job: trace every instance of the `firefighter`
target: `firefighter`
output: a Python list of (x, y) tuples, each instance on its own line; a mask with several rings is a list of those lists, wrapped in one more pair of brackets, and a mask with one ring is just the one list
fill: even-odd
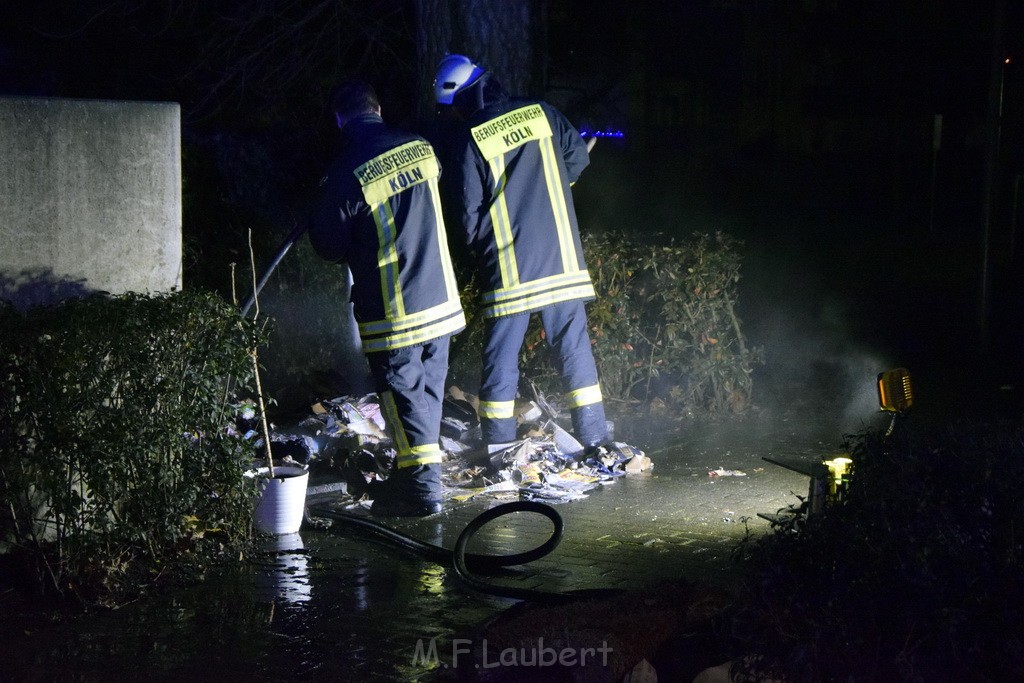
[(585, 451), (569, 455), (583, 456), (608, 440), (603, 403), (588, 332), (584, 302), (594, 299), (594, 289), (585, 264), (570, 187), (589, 163), (587, 145), (561, 112), (545, 102), (510, 98), (495, 77), (464, 55), (449, 55), (440, 62), (434, 84), (436, 102), (463, 122), (450, 154), (451, 191), (461, 196), (461, 217), (467, 243), (476, 261), (481, 280), (485, 336), (480, 394), (480, 413), (483, 439), (488, 446), (504, 445), (517, 439), (514, 409), (519, 380), (518, 359), (532, 313), (538, 313), (560, 371), (575, 434)]
[(388, 128), (382, 119), (378, 98), (371, 85), (354, 79), (337, 86), (330, 101), (342, 139), (341, 152), (330, 168), (321, 200), (312, 217), (309, 236), (316, 253), (330, 262), (347, 263), (352, 275), (351, 299), (363, 351), (366, 355), (397, 456), (392, 474), (369, 494), (374, 497), (370, 513), (380, 516), (422, 516), (441, 511), (441, 496), (439, 434), (450, 337), (465, 327), (441, 212), (438, 185), (440, 166), (432, 146), (420, 137)]

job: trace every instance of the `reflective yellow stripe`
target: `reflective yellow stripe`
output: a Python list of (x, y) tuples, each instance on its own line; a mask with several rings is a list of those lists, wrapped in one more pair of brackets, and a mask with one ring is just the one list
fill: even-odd
[(396, 450), (400, 452), (409, 449), (408, 439), (398, 414), (397, 408), (392, 391), (385, 391), (381, 396), (381, 401), (385, 416), (386, 426), (390, 432), (396, 447)]
[(501, 155), (488, 161), (495, 180), (495, 186), (492, 191), (492, 199), (489, 211), (492, 223), (500, 272), (503, 286), (508, 288), (519, 284), (518, 268), (514, 247), (514, 239), (504, 191), (504, 186), (506, 182), (504, 159)]
[(506, 113), (472, 128), (471, 135), (483, 158), (488, 162), (494, 181), (489, 211), (495, 238), (499, 266), (503, 287), (516, 287), (519, 283), (519, 274), (514, 247), (514, 236), (505, 196), (506, 175), (505, 154), (529, 142), (549, 142), (553, 134), (545, 113), (539, 104), (531, 104)]
[(446, 289), (446, 302), (412, 314), (406, 315), (398, 265), (398, 254), (395, 240), (396, 232), (393, 215), (387, 202), (373, 208), (381, 246), (378, 255), (385, 319), (360, 323), (358, 327), (364, 351), (371, 352), (401, 348), (456, 332), (465, 326), (465, 318), (462, 311), (441, 210), (437, 180), (433, 178), (427, 181), (436, 219), (435, 229), (438, 241), (438, 254)]
[(514, 288), (504, 288), (485, 293), (482, 297), (482, 301), (486, 303), (494, 302), (499, 303), (528, 295), (575, 285), (587, 285), (591, 283), (588, 271), (579, 271), (575, 273), (553, 275), (529, 281)]
[(381, 397), (381, 401), (385, 415), (386, 425), (391, 433), (397, 450), (396, 467), (402, 468), (424, 464), (441, 463), (443, 454), (436, 444), (410, 446), (408, 437), (398, 415), (397, 407), (392, 391), (384, 391)]
[(480, 401), (479, 408), (479, 416), (494, 419), (512, 418), (514, 414), (514, 408), (515, 400), (509, 401)]
[(399, 332), (428, 323), (432, 321), (450, 316), (461, 310), (461, 305), (457, 297), (451, 300), (417, 313), (405, 315), (400, 319), (382, 320), (360, 323), (358, 329), (361, 335), (368, 336)]
[(401, 334), (391, 335), (379, 338), (362, 340), (362, 347), (365, 352), (374, 352), (395, 349), (420, 343), (451, 334), (463, 329), (466, 325), (465, 314), (461, 311), (453, 317)]
[[(540, 104), (530, 104), (492, 119), (471, 129), (472, 138), (484, 159), (488, 162), (494, 181), (489, 212), (493, 230), (501, 279), (501, 288), (483, 296), (484, 303), (495, 302), (492, 306), (485, 308), (484, 315), (490, 317), (524, 312), (554, 303), (593, 297), (594, 291), (587, 271), (581, 269), (562, 181), (558, 159), (550, 124)], [(505, 198), (506, 170), (505, 155), (528, 142), (537, 142), (541, 156), (544, 176), (559, 246), (562, 270), (560, 274), (522, 284), (515, 254), (514, 236)]]
[(404, 468), (427, 464), (440, 464), (443, 460), (443, 452), (436, 446), (424, 446), (414, 447), (412, 453), (400, 453), (396, 456), (396, 460), (395, 464), (397, 468)]
[(377, 227), (379, 249), (377, 266), (380, 274), (382, 296), (387, 318), (398, 318), (404, 315), (404, 307), (401, 291), (398, 268), (398, 257), (396, 241), (397, 233), (394, 217), (389, 203), (385, 202), (370, 207)]
[(595, 293), (592, 284), (587, 284), (574, 287), (559, 289), (534, 295), (503, 304), (496, 304), (485, 308), (482, 314), (486, 317), (495, 317), (515, 314), (532, 310), (556, 303), (594, 297)]
[(390, 198), (422, 182), (429, 182), (436, 193), (436, 180), (440, 173), (439, 165), (430, 144), (421, 140), (414, 140), (392, 149), (367, 161), (353, 171), (360, 185), (363, 196), (370, 208), (377, 228), (379, 246), (377, 264), (380, 274), (382, 295), (386, 319), (398, 319), (404, 316), (405, 311), (398, 266), (397, 231)]
[(545, 179), (555, 223), (560, 248), (563, 271), (567, 273), (575, 272), (580, 270), (564, 195), (562, 191), (561, 178), (551, 138), (547, 138), (540, 141), (540, 148), (543, 161)]
[(443, 218), (443, 213), (440, 198), (440, 193), (437, 179), (433, 178), (429, 180), (430, 194), (436, 219), (437, 233), (441, 264), (444, 275), (448, 300), (456, 305), (459, 305), (459, 291), (455, 276), (447, 239), (447, 233)]
[(593, 385), (573, 390), (566, 395), (566, 398), (570, 408), (576, 408), (592, 404), (602, 402), (602, 395), (599, 385)]

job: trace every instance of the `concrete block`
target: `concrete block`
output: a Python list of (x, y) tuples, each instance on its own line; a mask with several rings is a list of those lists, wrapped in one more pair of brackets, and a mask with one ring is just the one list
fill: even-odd
[(182, 287), (180, 106), (176, 103), (79, 100), (50, 98), (0, 97), (0, 296), (22, 308), (95, 292), (161, 292)]

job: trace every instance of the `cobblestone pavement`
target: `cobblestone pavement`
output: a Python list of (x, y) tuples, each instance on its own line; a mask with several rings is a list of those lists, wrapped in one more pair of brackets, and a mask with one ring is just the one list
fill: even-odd
[[(652, 472), (629, 475), (593, 492), (584, 500), (556, 506), (566, 525), (562, 542), (549, 556), (490, 580), (515, 587), (555, 592), (583, 589), (636, 589), (684, 579), (727, 588), (735, 570), (730, 556), (746, 532), (763, 533), (769, 525), (757, 513), (772, 513), (793, 503), (808, 492), (808, 477), (764, 461), (763, 457), (805, 463), (839, 452), (843, 441), (836, 427), (797, 415), (777, 416), (763, 414), (741, 421), (692, 427), (656, 446), (634, 439), (656, 463)], [(330, 621), (348, 626), (350, 643), (360, 642), (366, 660), (316, 662), (315, 671), (329, 677), (353, 667), (361, 676), (410, 677), (429, 674), (428, 667), (413, 665), (417, 650), (435, 637), (442, 652), (452, 638), (464, 637), (481, 623), (513, 605), (515, 601), (473, 593), (461, 584), (454, 572), (337, 528), (301, 534), (315, 557), (374, 557), (366, 563), (365, 584), (359, 588), (368, 595), (365, 610), (340, 610)], [(472, 541), (469, 552), (510, 553), (537, 546), (549, 536), (551, 522), (537, 515), (518, 513), (491, 522)], [(422, 520), (390, 520), (393, 529), (450, 549), (471, 518), (502, 500), (477, 498)], [(335, 569), (310, 574), (314, 604), (345, 597)], [(709, 476), (709, 470), (741, 471), (745, 476)], [(337, 628), (315, 628), (326, 639)], [(312, 648), (318, 653), (337, 651), (336, 646)]]
[[(340, 525), (325, 529), (306, 525), (298, 535), (278, 538), (239, 576), (217, 577), (181, 593), (128, 606), (112, 613), (88, 616), (45, 633), (32, 634), (20, 663), (28, 679), (108, 680), (112, 678), (171, 679), (249, 678), (260, 680), (428, 680), (437, 676), (436, 663), (424, 659), (431, 641), (442, 650), (516, 604), (515, 600), (470, 591), (450, 569)], [(657, 435), (645, 441), (635, 428), (630, 439), (654, 460), (654, 471), (629, 475), (590, 493), (587, 499), (556, 506), (566, 525), (562, 542), (551, 554), (525, 567), (512, 568), (489, 580), (519, 587), (559, 592), (595, 588), (637, 589), (679, 579), (727, 587), (732, 576), (731, 553), (746, 531), (763, 534), (768, 522), (758, 517), (797, 502), (807, 491), (808, 477), (763, 461), (764, 457), (810, 462), (837, 452), (843, 442), (835, 427), (802, 417), (756, 414), (744, 420), (685, 428), (675, 436)], [(508, 553), (532, 548), (547, 539), (552, 524), (538, 515), (519, 513), (494, 520), (475, 537), (468, 551)], [(477, 498), (425, 519), (393, 521), (395, 530), (450, 549), (469, 520), (500, 500)], [(745, 476), (709, 476), (710, 469), (741, 471)]]
[[(273, 539), (237, 573), (216, 576), (182, 591), (42, 628), (34, 628), (3, 644), (11, 656), (0, 671), (0, 680), (319, 680), (362, 681), (447, 680), (452, 672), (443, 668), (456, 643), (477, 637), (483, 626), (527, 604), (470, 590), (448, 566), (437, 564), (344, 526), (328, 528), (307, 525), (296, 535)], [(776, 512), (807, 494), (808, 477), (766, 462), (764, 458), (808, 464), (843, 451), (843, 435), (885, 426), (886, 420), (870, 400), (839, 405), (777, 397), (769, 403), (786, 409), (766, 409), (720, 423), (664, 426), (617, 422), (618, 437), (645, 450), (655, 464), (652, 472), (629, 475), (590, 493), (586, 499), (556, 506), (564, 521), (563, 542), (547, 557), (488, 579), (501, 584), (554, 592), (604, 588), (633, 589), (660, 587), (665, 581), (685, 581), (727, 590), (737, 573), (730, 557), (746, 530), (763, 535), (769, 524), (757, 514)], [(514, 514), (491, 522), (473, 541), (470, 552), (519, 552), (547, 539), (551, 524), (535, 514)], [(421, 520), (392, 520), (395, 530), (450, 549), (469, 520), (499, 500), (477, 498)], [(745, 476), (708, 476), (718, 468), (743, 472)], [(430, 658), (432, 643), (439, 660)]]

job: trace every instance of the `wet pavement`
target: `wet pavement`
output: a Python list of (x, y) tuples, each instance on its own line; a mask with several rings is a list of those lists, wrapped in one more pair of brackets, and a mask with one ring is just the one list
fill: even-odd
[[(429, 562), (407, 550), (373, 539), (346, 525), (306, 524), (298, 534), (268, 539), (264, 550), (238, 574), (216, 576), (193, 588), (27, 634), (23, 642), (9, 643), (22, 654), (6, 675), (15, 680), (208, 679), (304, 680), (433, 680), (453, 673), (444, 667), (453, 643), (467, 642), (488, 622), (516, 605), (518, 601), (469, 590), (450, 567)], [(740, 419), (662, 428), (620, 424), (619, 436), (644, 449), (654, 462), (653, 471), (627, 475), (590, 493), (586, 499), (556, 506), (565, 524), (563, 541), (552, 553), (528, 565), (509, 569), (487, 579), (510, 586), (555, 592), (583, 589), (643, 589), (669, 582), (693, 582), (727, 591), (734, 572), (730, 555), (745, 533), (763, 534), (769, 524), (757, 514), (776, 512), (807, 494), (808, 477), (763, 461), (764, 457), (808, 463), (841, 452), (843, 427), (795, 408), (784, 413), (754, 412)], [(527, 550), (547, 540), (552, 523), (536, 514), (518, 513), (493, 521), (473, 539), (468, 551), (506, 553)], [(389, 520), (393, 529), (449, 549), (470, 519), (502, 499), (477, 497), (425, 519)], [(708, 476), (713, 469), (746, 475)], [(440, 659), (429, 658), (431, 641)]]

